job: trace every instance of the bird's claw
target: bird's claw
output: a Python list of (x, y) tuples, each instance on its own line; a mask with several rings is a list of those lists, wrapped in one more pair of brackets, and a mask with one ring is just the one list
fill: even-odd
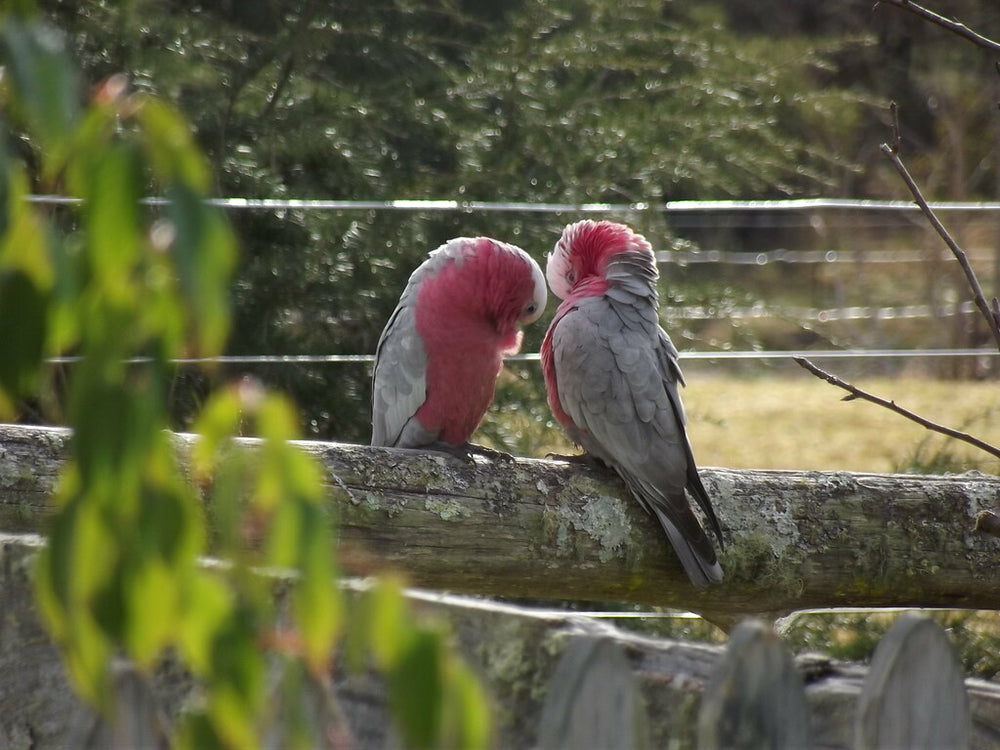
[(576, 454), (569, 454), (547, 453), (545, 456), (546, 459), (551, 460), (563, 461), (568, 463), (593, 467), (601, 465), (600, 461), (592, 455), (588, 453)]
[(508, 453), (476, 444), (468, 443), (460, 445), (455, 445), (439, 442), (429, 446), (433, 451), (444, 453), (470, 464), (475, 464), (474, 456), (479, 455), (491, 460), (500, 460), (511, 463), (516, 460), (514, 456)]
[(509, 463), (516, 462), (516, 457), (507, 452), (470, 443), (465, 446), (470, 454), (477, 454), (494, 461), (499, 460)]

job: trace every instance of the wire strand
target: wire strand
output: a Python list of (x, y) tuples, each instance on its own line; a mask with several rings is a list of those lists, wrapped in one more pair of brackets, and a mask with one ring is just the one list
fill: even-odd
[[(646, 203), (552, 203), (398, 199), (383, 201), (291, 199), (262, 199), (231, 197), (206, 199), (206, 203), (223, 209), (269, 211), (381, 211), (446, 212), (583, 213), (636, 213), (658, 211), (671, 216), (679, 228), (717, 227), (719, 213), (735, 213), (747, 215), (746, 222), (728, 222), (725, 226), (762, 229), (768, 227), (811, 226), (817, 211), (831, 211), (845, 219), (849, 213), (903, 215), (919, 218), (920, 208), (912, 202), (820, 198), (752, 201), (674, 201), (660, 204)], [(710, 250), (688, 252), (662, 251), (657, 253), (657, 262), (683, 266), (699, 264), (767, 265), (771, 263), (799, 264), (876, 263), (922, 263), (949, 260), (951, 255), (910, 250), (857, 251), (853, 250), (789, 250), (782, 248), (760, 252), (741, 252)], [(937, 212), (1000, 212), (1000, 202), (937, 202), (929, 205)], [(81, 204), (83, 200), (68, 195), (26, 195), (27, 202), (41, 205), (72, 206)], [(167, 206), (169, 199), (149, 196), (140, 202), (146, 206)], [(969, 257), (978, 262), (987, 262), (995, 256), (990, 253), (969, 251)], [(761, 223), (761, 214), (780, 214), (784, 219)], [(791, 219), (794, 215), (805, 213), (810, 217)], [(884, 226), (885, 222), (878, 221), (867, 226)], [(821, 224), (832, 223), (824, 218), (819, 218)]]
[[(745, 360), (792, 359), (799, 357), (825, 359), (938, 358), (969, 357), (989, 357), (1000, 356), (1000, 351), (988, 349), (847, 349), (843, 350), (752, 350), (688, 351), (678, 353), (681, 360)], [(212, 357), (175, 358), (168, 361), (172, 364), (179, 365), (214, 364), (267, 364), (271, 365), (304, 364), (341, 364), (354, 363), (369, 364), (375, 361), (374, 354), (329, 354), (325, 355), (228, 355)], [(509, 362), (535, 362), (541, 360), (538, 352), (507, 356), (505, 360)], [(48, 357), (45, 362), (51, 365), (74, 364), (83, 360), (77, 356)], [(154, 361), (149, 357), (133, 357), (124, 361), (129, 364), (144, 364)]]
[[(734, 211), (746, 212), (839, 210), (904, 212), (918, 214), (921, 208), (909, 201), (820, 198), (772, 200), (681, 200), (662, 203), (639, 202), (629, 203), (555, 203), (425, 199), (362, 200), (288, 199), (261, 199), (241, 197), (207, 198), (206, 203), (223, 208), (254, 210), (355, 210), (458, 211), (462, 212), (489, 211), (551, 213), (582, 212), (634, 212), (657, 211), (671, 213)], [(1000, 211), (1000, 201), (951, 201), (929, 203), (935, 211), (954, 211), (987, 212)], [(56, 205), (76, 205), (83, 201), (78, 197), (47, 194), (26, 195), (27, 202)], [(170, 199), (162, 197), (148, 197), (141, 200), (144, 205), (167, 205)]]

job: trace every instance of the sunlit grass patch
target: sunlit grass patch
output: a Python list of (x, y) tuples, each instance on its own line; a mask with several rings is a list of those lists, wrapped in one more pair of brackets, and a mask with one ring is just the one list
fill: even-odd
[[(692, 379), (683, 394), (688, 416), (688, 430), (699, 465), (720, 467), (889, 472), (898, 471), (964, 471), (973, 469), (1000, 474), (1000, 461), (973, 446), (936, 434), (880, 406), (858, 400), (843, 402), (845, 392), (814, 378), (746, 378), (700, 375)], [(863, 379), (854, 384), (936, 422), (970, 433), (994, 445), (1000, 445), (1000, 388), (995, 382), (945, 381), (919, 378)]]

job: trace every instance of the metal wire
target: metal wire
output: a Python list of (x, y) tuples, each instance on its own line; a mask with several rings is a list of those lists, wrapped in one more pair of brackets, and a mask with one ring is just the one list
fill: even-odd
[[(416, 200), (402, 199), (380, 201), (364, 200), (286, 199), (260, 199), (239, 197), (205, 199), (208, 204), (229, 209), (272, 210), (383, 210), (428, 211), (561, 213), (573, 212), (590, 213), (600, 212), (627, 213), (650, 211), (677, 213), (734, 211), (745, 212), (788, 212), (826, 210), (881, 211), (920, 213), (920, 208), (910, 201), (890, 201), (829, 198), (770, 200), (683, 200), (660, 203), (639, 202), (629, 203), (554, 203), (420, 199)], [(937, 212), (959, 211), (980, 212), (1000, 211), (1000, 202), (936, 202), (929, 205)], [(30, 195), (25, 198), (32, 203), (59, 205), (75, 205), (83, 201), (79, 198), (59, 195)], [(170, 199), (161, 197), (149, 197), (140, 201), (146, 205), (167, 205)]]
[[(683, 360), (747, 360), (790, 359), (796, 357), (806, 357), (814, 359), (877, 358), (924, 358), (989, 357), (1000, 356), (1000, 351), (987, 349), (855, 349), (833, 350), (748, 350), (690, 351), (680, 352), (679, 357)], [(209, 364), (262, 364), (266, 365), (372, 363), (376, 357), (370, 354), (330, 354), (326, 355), (232, 355), (196, 358), (179, 358), (170, 360), (171, 364), (182, 365)], [(540, 353), (524, 353), (505, 357), (507, 362), (535, 362), (540, 360)], [(77, 356), (50, 357), (44, 361), (50, 365), (73, 364), (80, 362), (82, 358)], [(124, 361), (130, 364), (142, 364), (152, 362), (150, 357), (133, 357)]]
[[(272, 199), (230, 198), (208, 198), (205, 203), (225, 209), (269, 211), (356, 211), (473, 212), (568, 213), (629, 213), (659, 211), (674, 217), (676, 226), (691, 227), (717, 226), (720, 212), (756, 215), (752, 222), (726, 222), (728, 227), (762, 228), (759, 215), (769, 212), (785, 216), (785, 221), (771, 222), (768, 226), (810, 225), (817, 211), (831, 211), (843, 218), (852, 212), (870, 215), (919, 216), (919, 207), (910, 202), (839, 199), (808, 199), (757, 201), (674, 201), (661, 204), (643, 203), (547, 203), (435, 200), (402, 200), (376, 201), (351, 200)], [(832, 264), (848, 262), (883, 263), (925, 263), (951, 259), (947, 253), (930, 254), (914, 250), (815, 250), (799, 251), (780, 249), (759, 252), (738, 252), (714, 250), (695, 252), (662, 251), (657, 253), (658, 263), (679, 265), (722, 264), (764, 266), (773, 263), (800, 264)], [(1000, 212), (1000, 202), (939, 202), (930, 205), (938, 212)], [(58, 195), (28, 195), (25, 200), (33, 204), (60, 206), (79, 205), (82, 199)], [(141, 201), (144, 205), (161, 206), (168, 204), (169, 199), (149, 196)], [(978, 262), (988, 262), (993, 255), (968, 251), (969, 258)], [(789, 215), (810, 214), (801, 221), (788, 222)]]
[[(953, 261), (954, 257), (950, 252), (928, 253), (915, 250), (809, 250), (801, 251), (778, 249), (764, 252), (741, 252), (712, 250), (688, 252), (660, 251), (655, 254), (659, 264), (674, 264), (682, 267), (701, 264), (718, 264), (764, 266), (773, 263), (802, 264), (829, 264), (844, 263), (887, 264), (941, 262)], [(976, 262), (990, 262), (995, 256), (988, 253), (970, 252), (966, 253), (970, 260)]]

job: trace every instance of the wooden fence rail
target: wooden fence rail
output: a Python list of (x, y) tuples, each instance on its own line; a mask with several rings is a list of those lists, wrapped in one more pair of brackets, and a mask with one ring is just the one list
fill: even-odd
[[(543, 599), (639, 602), (694, 610), (733, 630), (728, 649), (642, 637), (579, 616), (523, 609), (446, 594), (410, 593), (417, 606), (451, 622), (461, 649), (498, 700), (498, 747), (575, 747), (586, 737), (624, 747), (822, 747), (947, 746), (987, 748), (1000, 746), (1000, 686), (962, 677), (943, 632), (928, 620), (903, 618), (881, 645), (871, 667), (792, 658), (767, 625), (741, 623), (750, 613), (772, 617), (799, 609), (829, 606), (938, 606), (1000, 609), (996, 575), (1000, 538), (977, 529), (977, 517), (1000, 509), (1000, 479), (979, 474), (924, 476), (705, 469), (702, 473), (724, 528), (726, 581), (701, 593), (692, 589), (654, 522), (629, 498), (622, 484), (608, 473), (542, 460), (464, 462), (442, 455), (306, 441), (300, 445), (326, 469), (330, 514), (337, 525), (344, 568), (359, 574), (400, 569), (414, 585), (445, 591)], [(165, 729), (194, 690), (191, 678), (167, 662), (150, 683), (122, 665), (116, 687), (126, 724), (104, 725), (70, 694), (57, 653), (36, 619), (30, 584), (31, 568), (51, 506), (53, 485), (69, 454), (71, 434), (64, 429), (1, 425), (0, 436), (0, 749), (163, 743)], [(357, 749), (378, 748), (392, 742), (381, 686), (371, 675), (338, 675), (337, 696), (348, 712)], [(185, 461), (194, 436), (175, 435), (178, 457)]]
[[(799, 609), (841, 606), (922, 606), (1000, 609), (1000, 591), (995, 574), (1000, 558), (1000, 538), (975, 529), (978, 515), (1000, 509), (1000, 478), (974, 473), (950, 476), (879, 475), (838, 472), (751, 471), (704, 468), (702, 475), (722, 523), (727, 547), (721, 558), (726, 580), (702, 592), (693, 590), (654, 520), (637, 506), (614, 475), (560, 462), (530, 459), (468, 463), (438, 454), (305, 441), (300, 446), (322, 463), (327, 475), (330, 514), (335, 517), (346, 567), (362, 574), (388, 568), (404, 571), (413, 585), (440, 590), (512, 597), (630, 602), (694, 610), (723, 625), (749, 615), (777, 616)], [(3, 425), (0, 429), (0, 529), (29, 532), (43, 529), (54, 479), (67, 456), (68, 430)], [(178, 454), (183, 457), (195, 437), (176, 435)]]
[[(833, 750), (879, 747), (963, 747), (986, 750), (1000, 744), (1000, 685), (962, 677), (943, 631), (928, 619), (902, 617), (879, 646), (870, 668), (816, 656), (793, 660), (770, 628), (756, 621), (738, 625), (726, 648), (637, 635), (572, 613), (528, 609), (476, 599), (413, 590), (408, 597), (421, 614), (448, 621), (457, 646), (484, 681), (496, 703), (496, 748), (621, 748), (812, 747)], [(162, 747), (179, 710), (197, 694), (192, 678), (168, 660), (147, 680), (121, 664), (116, 671), (117, 721), (107, 725), (76, 699), (68, 687), (59, 656), (38, 622), (32, 599), (31, 570), (42, 539), (34, 535), (0, 535), (0, 749), (17, 750), (56, 748)], [(384, 690), (373, 674), (336, 674), (336, 698), (348, 719), (352, 749), (365, 750), (394, 746)]]

